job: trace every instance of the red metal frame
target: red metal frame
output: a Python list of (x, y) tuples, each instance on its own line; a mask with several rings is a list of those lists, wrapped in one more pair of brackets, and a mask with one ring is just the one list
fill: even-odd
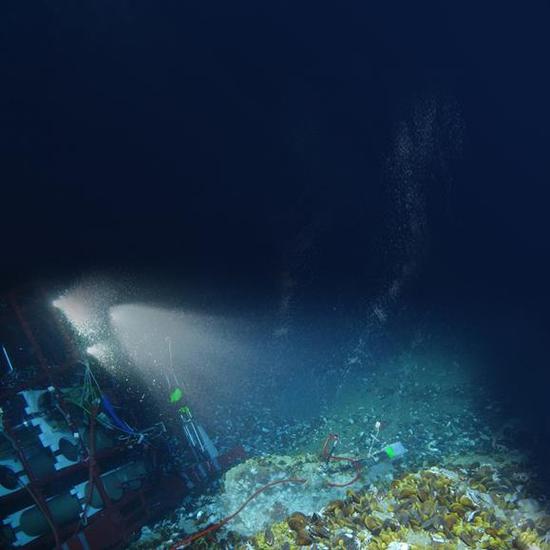
[[(55, 528), (51, 534), (46, 534), (23, 546), (28, 550), (37, 550), (44, 547), (68, 550), (86, 550), (98, 548), (119, 548), (125, 545), (140, 526), (154, 517), (178, 506), (188, 490), (180, 476), (155, 480), (154, 485), (146, 484), (139, 490), (129, 491), (119, 501), (114, 502), (109, 498), (101, 478), (101, 469), (98, 462), (125, 451), (124, 447), (117, 447), (100, 452), (91, 457), (88, 449), (82, 444), (92, 462), (81, 461), (41, 479), (36, 478), (21, 448), (17, 436), (4, 417), (4, 429), (14, 444), (16, 453), (29, 480), (28, 487), (37, 502)], [(89, 518), (86, 525), (81, 525), (80, 521), (66, 526), (55, 526), (43, 488), (52, 481), (71, 475), (80, 470), (90, 469), (92, 486), (97, 487), (105, 507)], [(77, 433), (77, 428), (70, 416), (62, 395), (52, 380), (52, 371), (36, 337), (17, 300), (16, 293), (12, 292), (9, 296), (9, 302), (21, 327), (37, 358), (42, 372), (18, 387), (5, 390), (0, 394), (0, 403), (27, 387), (45, 383), (54, 388), (56, 397), (73, 433)], [(242, 447), (237, 447), (217, 458), (223, 471), (247, 456)], [(199, 486), (206, 482), (197, 473), (195, 464), (185, 473)], [(0, 498), (0, 502), (8, 503), (20, 497), (24, 488)], [(202, 463), (209, 475), (214, 476), (217, 472), (213, 464), (207, 461)], [(71, 366), (70, 362), (55, 368), (55, 374), (62, 373)], [(65, 331), (65, 341), (71, 350), (72, 343)], [(70, 359), (74, 354), (70, 351), (67, 355)], [(125, 513), (129, 505), (132, 512)]]

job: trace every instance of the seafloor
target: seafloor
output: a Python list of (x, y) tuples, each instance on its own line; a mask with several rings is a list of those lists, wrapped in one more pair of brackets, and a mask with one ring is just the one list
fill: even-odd
[[(326, 400), (309, 407), (303, 403), (309, 414), (285, 418), (277, 404), (262, 407), (262, 399), (241, 400), (232, 410), (222, 405), (209, 429), (229, 434), (217, 442), (223, 447), (242, 442), (248, 449), (252, 458), (228, 471), (217, 489), (182, 504), (181, 508), (158, 524), (145, 527), (131, 549), (178, 547), (186, 538), (234, 513), (253, 493), (269, 482), (290, 478), (306, 481), (277, 484), (256, 497), (226, 525), (185, 546), (191, 548), (281, 549), (308, 548), (386, 549), (399, 550), (430, 548), (550, 549), (550, 516), (541, 483), (526, 451), (517, 445), (523, 431), (518, 421), (504, 416), (487, 380), (481, 378), (476, 364), (443, 358), (443, 354), (410, 352), (366, 374), (360, 369), (350, 369), (334, 381), (323, 381), (333, 386)], [(400, 440), (408, 451), (402, 459), (393, 462), (383, 461), (364, 467), (357, 482), (343, 488), (332, 485), (353, 480), (357, 470), (348, 462), (325, 463), (318, 454), (328, 433), (340, 434), (336, 454), (356, 458)]]

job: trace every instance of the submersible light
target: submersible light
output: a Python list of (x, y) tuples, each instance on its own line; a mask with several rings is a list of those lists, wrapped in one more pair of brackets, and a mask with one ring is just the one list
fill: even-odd
[(94, 342), (99, 338), (104, 339), (108, 337), (109, 324), (106, 315), (110, 307), (116, 299), (116, 293), (108, 284), (94, 281), (78, 284), (72, 289), (66, 290), (62, 295), (52, 301), (52, 305), (61, 311), (65, 317), (77, 331), (79, 335), (89, 341)]
[(86, 348), (86, 353), (90, 356), (94, 358), (98, 361), (104, 366), (112, 366), (116, 363), (115, 358), (115, 353), (113, 349), (108, 342), (100, 342), (90, 346)]
[(60, 310), (67, 319), (74, 327), (81, 336), (89, 337), (97, 332), (97, 318), (89, 301), (77, 293), (72, 292), (64, 295), (56, 299), (52, 302), (53, 306)]
[(86, 353), (94, 357), (99, 358), (100, 352), (101, 354), (101, 349), (100, 345), (96, 344), (93, 345), (88, 347), (87, 346)]

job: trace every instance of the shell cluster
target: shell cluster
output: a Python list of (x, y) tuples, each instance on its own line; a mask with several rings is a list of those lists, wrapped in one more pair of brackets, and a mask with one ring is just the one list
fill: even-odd
[(344, 499), (332, 501), (318, 513), (307, 516), (298, 512), (293, 513), (284, 521), (271, 526), (236, 547), (264, 550), (272, 548), (292, 550), (296, 548), (361, 550), (404, 549), (411, 550), (437, 548), (443, 550), (477, 548), (488, 549), (550, 550), (550, 515), (541, 510), (526, 506), (512, 480), (507, 480), (492, 466), (475, 465), (467, 469), (448, 470), (436, 467), (406, 474), (382, 489), (366, 488), (356, 491), (349, 489)]

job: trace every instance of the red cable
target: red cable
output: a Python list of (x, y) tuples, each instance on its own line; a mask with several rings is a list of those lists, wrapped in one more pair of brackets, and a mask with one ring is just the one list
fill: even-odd
[(82, 519), (86, 522), (87, 518), (86, 516), (92, 499), (94, 486), (95, 460), (95, 429), (96, 419), (98, 412), (98, 408), (97, 406), (92, 409), (92, 413), (90, 417), (89, 428), (89, 444), (88, 449), (89, 471), (88, 494), (86, 498)]
[(181, 540), (170, 547), (170, 550), (178, 550), (198, 539), (203, 537), (208, 534), (217, 530), (230, 521), (242, 511), (247, 504), (248, 504), (261, 493), (274, 485), (286, 483), (304, 483), (308, 480), (297, 478), (288, 478), (286, 479), (273, 481), (263, 486), (257, 490), (250, 496), (243, 503), (235, 512), (230, 515), (200, 531), (193, 534)]
[(98, 413), (98, 407), (93, 407), (90, 415), (88, 441), (88, 483), (83, 511), (80, 519), (74, 532), (70, 538), (72, 538), (78, 533), (81, 528), (83, 523), (87, 521), (87, 513), (92, 500), (94, 485), (95, 461), (95, 427), (96, 417)]
[[(235, 512), (219, 521), (181, 540), (170, 547), (170, 550), (179, 550), (190, 543), (207, 535), (219, 529), (230, 521), (235, 517), (256, 497), (267, 489), (275, 485), (285, 483), (304, 483), (308, 480), (299, 478), (288, 478), (286, 479), (273, 481), (261, 487), (248, 497), (240, 507)], [(330, 487), (346, 487), (358, 481), (361, 475), (362, 466), (360, 462), (353, 458), (328, 455), (327, 448), (329, 441), (334, 440), (338, 440), (338, 434), (329, 434), (322, 449), (322, 454), (327, 460), (338, 461), (347, 461), (352, 463), (356, 471), (356, 475), (351, 481), (344, 483), (336, 483), (326, 482)]]
[(347, 461), (352, 463), (356, 471), (356, 475), (351, 481), (344, 483), (337, 483), (327, 482), (328, 485), (332, 487), (345, 487), (351, 485), (359, 480), (361, 476), (362, 465), (357, 459), (346, 457), (333, 456), (328, 449), (329, 443), (332, 442), (337, 442), (339, 438), (338, 434), (333, 433), (329, 433), (326, 439), (321, 452), (321, 456), (328, 461)]
[(362, 465), (358, 460), (348, 457), (329, 456), (329, 460), (338, 461), (348, 461), (352, 463), (356, 471), (356, 475), (351, 481), (343, 483), (339, 483), (327, 482), (328, 485), (332, 487), (345, 487), (351, 485), (359, 480), (361, 476), (362, 470)]
[[(321, 451), (321, 455), (324, 459), (329, 460), (331, 453), (336, 445), (339, 439), (339, 438), (338, 434), (333, 433), (329, 433), (326, 439)], [(328, 450), (328, 446), (330, 442), (334, 442), (332, 449)]]

